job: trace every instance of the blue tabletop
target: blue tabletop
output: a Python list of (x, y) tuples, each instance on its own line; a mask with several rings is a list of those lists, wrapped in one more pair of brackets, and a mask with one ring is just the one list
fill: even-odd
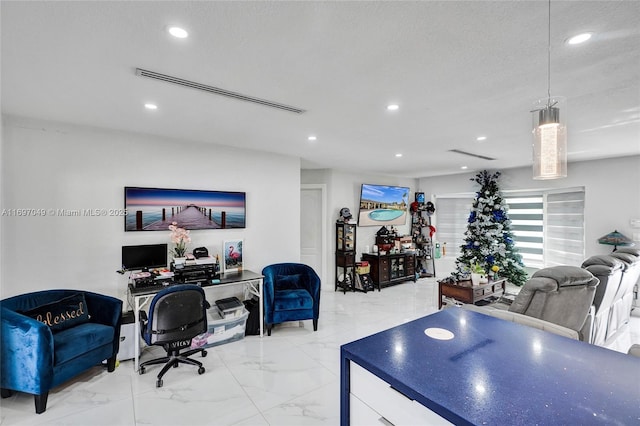
[[(456, 424), (493, 425), (567, 425), (607, 424), (640, 425), (640, 358), (635, 357), (459, 308), (450, 308), (342, 346), (341, 356), (352, 360), (381, 378), (406, 395)], [(438, 340), (427, 336), (424, 331), (429, 328), (447, 329), (455, 335), (451, 340)]]

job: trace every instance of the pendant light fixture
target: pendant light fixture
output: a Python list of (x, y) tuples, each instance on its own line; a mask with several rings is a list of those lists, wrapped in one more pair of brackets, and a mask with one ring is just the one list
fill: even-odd
[(533, 179), (539, 180), (563, 178), (567, 176), (567, 147), (565, 114), (566, 116), (566, 98), (556, 96), (552, 97), (550, 88), (551, 84), (551, 0), (548, 1), (548, 90), (547, 97), (538, 100), (534, 103), (533, 116)]

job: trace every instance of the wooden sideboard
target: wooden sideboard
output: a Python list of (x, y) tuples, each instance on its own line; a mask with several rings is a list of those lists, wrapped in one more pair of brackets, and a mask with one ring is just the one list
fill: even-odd
[(369, 262), (370, 268), (370, 275), (374, 284), (379, 290), (383, 287), (411, 280), (416, 282), (415, 266), (416, 258), (415, 253), (403, 253), (379, 255), (380, 254), (363, 253), (360, 260)]

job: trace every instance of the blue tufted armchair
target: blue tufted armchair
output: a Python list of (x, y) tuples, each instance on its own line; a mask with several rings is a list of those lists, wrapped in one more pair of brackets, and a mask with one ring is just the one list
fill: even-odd
[(319, 315), (320, 293), (320, 279), (313, 269), (307, 265), (295, 263), (280, 263), (267, 266), (262, 271), (264, 278), (264, 320), (269, 337), (273, 324), (285, 322), (312, 319), (314, 331), (317, 331), (317, 327)]
[(0, 371), (0, 384), (3, 398), (9, 397), (15, 390), (35, 395), (35, 407), (38, 414), (45, 412), (49, 390), (105, 360), (109, 372), (114, 371), (119, 348), (120, 326), (122, 311), (122, 300), (86, 291), (57, 289), (35, 292), (16, 296), (0, 301), (1, 324)]

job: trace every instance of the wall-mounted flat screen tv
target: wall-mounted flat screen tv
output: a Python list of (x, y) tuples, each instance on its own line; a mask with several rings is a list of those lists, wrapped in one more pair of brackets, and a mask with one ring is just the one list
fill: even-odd
[(358, 220), (358, 226), (365, 226), (403, 225), (406, 223), (408, 206), (409, 188), (405, 187), (382, 185), (362, 184)]
[(122, 246), (122, 266), (123, 270), (131, 271), (138, 270), (146, 270), (156, 268), (166, 267), (168, 258), (168, 244), (153, 244), (150, 245)]
[(149, 231), (168, 230), (168, 226), (176, 221), (178, 227), (190, 230), (203, 229), (229, 229), (246, 228), (246, 192), (240, 192), (172, 189), (155, 188), (125, 187), (124, 195), (127, 214), (125, 218), (125, 231)]

